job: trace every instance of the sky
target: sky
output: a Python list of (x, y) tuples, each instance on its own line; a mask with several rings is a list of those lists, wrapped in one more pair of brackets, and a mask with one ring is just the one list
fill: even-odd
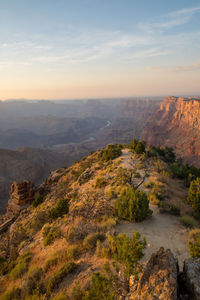
[(121, 97), (165, 95), (200, 95), (200, 1), (185, 0), (75, 0), (0, 0), (0, 99), (15, 98), (40, 99), (59, 99)]

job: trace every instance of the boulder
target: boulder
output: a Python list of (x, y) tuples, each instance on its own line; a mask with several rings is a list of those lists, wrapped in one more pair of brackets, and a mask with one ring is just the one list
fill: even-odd
[(130, 292), (126, 298), (126, 300), (158, 300), (156, 299), (163, 300), (177, 300), (177, 294), (178, 284), (177, 280), (178, 274), (178, 264), (171, 251), (169, 250), (164, 251), (162, 246), (157, 252), (153, 254), (145, 267), (143, 271), (140, 275), (138, 280), (133, 276), (131, 276), (129, 285), (130, 289)]
[(189, 291), (191, 298), (192, 299), (196, 300), (200, 300), (200, 258), (188, 258), (190, 259), (186, 259), (184, 263), (183, 272), (185, 279), (187, 290)]

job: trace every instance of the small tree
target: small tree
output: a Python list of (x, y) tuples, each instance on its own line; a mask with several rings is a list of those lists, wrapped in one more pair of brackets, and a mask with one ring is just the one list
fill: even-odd
[(189, 234), (189, 238), (188, 245), (191, 257), (196, 258), (196, 257), (200, 257), (200, 229), (195, 229), (191, 230)]
[(187, 200), (188, 200), (189, 204), (190, 202), (194, 210), (197, 215), (200, 215), (200, 178), (196, 178), (198, 179), (192, 181), (190, 185), (188, 196)]
[(137, 191), (132, 187), (127, 187), (122, 190), (120, 197), (116, 200), (115, 205), (116, 212), (117, 214), (120, 218), (135, 222), (139, 222), (145, 219), (149, 213), (150, 212), (149, 207), (149, 201), (146, 194), (145, 193), (141, 191)]
[(139, 141), (137, 144), (136, 149), (135, 147), (135, 151), (137, 154), (141, 154), (145, 152), (145, 147), (146, 149), (145, 145), (146, 147), (146, 143), (142, 141)]

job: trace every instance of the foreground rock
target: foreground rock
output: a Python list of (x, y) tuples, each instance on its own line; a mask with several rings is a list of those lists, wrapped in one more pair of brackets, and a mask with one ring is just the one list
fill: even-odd
[(177, 262), (174, 257), (170, 250), (163, 251), (165, 249), (161, 247), (158, 252), (152, 255), (150, 259), (139, 278), (138, 283), (133, 276), (130, 279), (130, 294), (126, 298), (126, 300), (143, 300), (150, 299), (154, 300), (158, 299), (169, 300), (176, 300), (177, 298), (178, 280), (177, 282), (178, 274), (178, 267)]
[(186, 285), (187, 289), (191, 296), (191, 299), (198, 300), (200, 299), (200, 258), (194, 259), (190, 258), (190, 259), (185, 260), (184, 265), (184, 270), (183, 270), (185, 278)]

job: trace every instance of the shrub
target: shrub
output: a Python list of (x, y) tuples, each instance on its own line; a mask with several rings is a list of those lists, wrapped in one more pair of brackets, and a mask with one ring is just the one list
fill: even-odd
[(139, 222), (144, 220), (150, 212), (149, 207), (149, 202), (147, 197), (145, 193), (141, 191), (134, 190), (134, 188), (132, 187), (127, 187), (122, 190), (120, 197), (116, 200), (115, 205), (115, 209), (117, 214), (119, 218), (135, 222)]
[(197, 227), (197, 223), (193, 217), (189, 216), (183, 216), (179, 218), (179, 221), (185, 226), (190, 228), (194, 228)]
[(43, 271), (42, 268), (39, 268), (38, 267), (31, 269), (29, 272), (28, 277), (25, 284), (24, 293), (27, 295), (37, 295), (44, 294), (45, 292), (45, 288), (43, 283), (40, 283), (40, 281), (43, 275)]
[(108, 162), (106, 161), (112, 160), (120, 156), (122, 153), (121, 148), (122, 150), (122, 146), (118, 144), (111, 144), (107, 146), (107, 147), (103, 152), (101, 157), (102, 161)]
[(13, 300), (17, 299), (21, 300), (21, 289), (19, 288), (13, 288), (10, 290), (6, 291), (3, 295), (1, 299), (4, 300)]
[(62, 217), (64, 215), (68, 213), (69, 209), (68, 203), (67, 200), (63, 199), (60, 199), (56, 204), (56, 206), (54, 208), (50, 209), (49, 214), (50, 218), (55, 219), (59, 218), (57, 217)]
[(40, 230), (41, 230), (41, 229), (46, 222), (47, 224), (48, 218), (48, 216), (46, 211), (38, 211), (38, 212), (34, 217), (34, 218), (29, 225), (29, 227), (30, 231), (34, 234)]
[(55, 288), (57, 288), (64, 278), (69, 274), (75, 271), (77, 267), (78, 266), (74, 263), (72, 262), (68, 262), (62, 266), (49, 280), (47, 286), (47, 293), (50, 294), (52, 293)]
[(42, 194), (38, 193), (37, 192), (34, 196), (33, 202), (32, 203), (33, 207), (36, 207), (41, 204), (44, 200), (44, 196)]
[(48, 259), (45, 264), (44, 269), (45, 273), (46, 272), (52, 267), (56, 265), (58, 261), (58, 258), (50, 258), (52, 259)]
[(135, 146), (135, 151), (137, 154), (141, 154), (145, 152), (146, 143), (142, 141), (139, 141), (137, 144), (136, 148)]
[(108, 230), (109, 230), (116, 225), (116, 221), (113, 217), (109, 217), (105, 215), (104, 216), (100, 224), (98, 224), (98, 227), (102, 230), (100, 231), (104, 231), (104, 232)]
[(12, 279), (15, 279), (21, 276), (26, 272), (27, 272), (29, 263), (32, 257), (32, 254), (28, 252), (24, 254), (17, 259), (17, 262), (15, 266), (11, 271), (10, 274)]
[(197, 179), (191, 182), (190, 186), (187, 200), (192, 206), (196, 214), (200, 215), (200, 178), (197, 178)]
[(143, 251), (144, 250), (146, 246), (146, 241), (144, 237), (141, 241), (139, 232), (134, 232), (131, 238), (124, 234), (119, 234), (116, 236), (108, 236), (108, 247), (106, 248), (107, 247), (102, 248), (101, 253), (103, 257), (106, 253), (106, 257), (108, 257), (108, 255), (116, 261), (117, 261), (122, 264), (126, 267), (126, 274), (128, 278), (131, 274), (137, 274), (137, 273), (140, 269), (139, 260), (144, 256)]
[(86, 236), (83, 242), (83, 244), (84, 248), (89, 250), (90, 249), (94, 249), (92, 248), (96, 247), (97, 240), (102, 240), (104, 239), (104, 235), (99, 233), (91, 233), (87, 236)]
[(61, 293), (60, 294), (50, 299), (53, 300), (68, 300), (67, 296), (65, 294)]
[(68, 247), (66, 251), (66, 258), (67, 260), (71, 260), (75, 259), (79, 256), (80, 252), (80, 247), (77, 245), (72, 245), (68, 246)]
[(196, 258), (196, 257), (200, 257), (200, 229), (195, 229), (191, 230), (189, 234), (189, 238), (188, 245), (191, 257)]
[(113, 199), (117, 197), (117, 195), (114, 189), (110, 188), (112, 189), (107, 190), (106, 192), (106, 196), (107, 196), (109, 200)]
[(109, 183), (102, 177), (100, 177), (96, 179), (95, 186), (96, 188), (100, 188), (104, 187)]
[(154, 193), (148, 193), (148, 199), (151, 204), (155, 205), (159, 205), (160, 201)]
[(46, 246), (52, 244), (55, 239), (59, 237), (61, 233), (59, 228), (52, 226), (51, 226), (48, 224), (46, 224), (43, 229), (43, 240), (44, 246)]
[(93, 299), (100, 300), (115, 300), (116, 298), (116, 289), (113, 288), (111, 280), (108, 279), (103, 275), (99, 273), (94, 273), (92, 276), (90, 283), (89, 288), (86, 292), (85, 290), (84, 297), (83, 295), (82, 300), (95, 300)]

